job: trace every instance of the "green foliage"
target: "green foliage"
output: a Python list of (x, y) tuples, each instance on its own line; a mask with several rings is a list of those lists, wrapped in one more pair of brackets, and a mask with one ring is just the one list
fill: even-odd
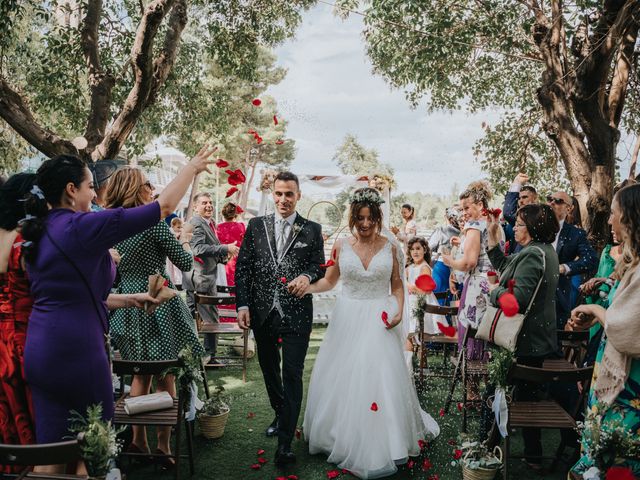
[(467, 436), (461, 434), (461, 444), (459, 449), (461, 452), (461, 456), (458, 461), (454, 463), (464, 466), (472, 470), (483, 468), (486, 469), (498, 469), (502, 464), (501, 460), (496, 455), (494, 451), (490, 450), (485, 442), (473, 441)]
[(17, 172), (20, 168), (20, 160), (25, 157), (36, 155), (35, 149), (32, 148), (7, 125), (4, 121), (0, 120), (0, 173), (5, 174), (9, 174)]
[(201, 409), (199, 410), (198, 415), (208, 415), (213, 416), (222, 414), (227, 412), (230, 410), (229, 403), (229, 398), (226, 394), (224, 387), (219, 384), (212, 393), (210, 398), (205, 401)]
[(402, 204), (409, 204), (413, 206), (415, 210), (415, 218), (419, 229), (430, 229), (445, 222), (444, 217), (445, 209), (451, 206), (458, 201), (459, 187), (454, 184), (450, 195), (442, 196), (418, 192), (414, 193), (402, 193), (391, 197), (391, 224), (401, 225), (402, 221), (400, 213)]
[(88, 406), (86, 417), (76, 411), (71, 411), (69, 431), (76, 434), (81, 434), (80, 441), (82, 456), (88, 472), (92, 476), (104, 476), (110, 469), (121, 448), (121, 441), (117, 439), (117, 435), (124, 430), (124, 427), (117, 429), (112, 426), (111, 421), (102, 421), (102, 404)]
[[(187, 0), (187, 25), (182, 34), (175, 63), (155, 102), (145, 106), (143, 114), (128, 139), (123, 152), (126, 157), (142, 153), (146, 144), (156, 136), (170, 136), (180, 149), (191, 156), (204, 141), (216, 140), (232, 133), (239, 122), (237, 107), (238, 100), (248, 101), (284, 76), (284, 70), (267, 66), (268, 48), (277, 45), (293, 34), (301, 19), (301, 12), (312, 4), (311, 0), (280, 0), (265, 2)], [(90, 103), (86, 62), (82, 53), (80, 39), (83, 16), (79, 2), (68, 9), (61, 0), (51, 2), (3, 0), (0, 4), (0, 74), (25, 97), (36, 119), (44, 126), (64, 138), (72, 138), (85, 133)], [(135, 81), (131, 64), (131, 50), (142, 15), (141, 2), (133, 0), (103, 0), (103, 9), (99, 24), (99, 52), (102, 68), (116, 79), (107, 118), (116, 118), (129, 94)], [(166, 18), (155, 37), (154, 56), (160, 53), (168, 27)], [(262, 161), (280, 163), (282, 153), (264, 152)], [(279, 150), (292, 159), (293, 146), (288, 140)]]
[(378, 158), (378, 152), (373, 149), (368, 149), (359, 143), (357, 137), (352, 134), (347, 134), (334, 155), (333, 160), (338, 166), (343, 174), (350, 175), (371, 175), (378, 173), (393, 176), (393, 168), (388, 164), (380, 162)]
[(512, 353), (506, 349), (498, 347), (491, 350), (491, 357), (487, 367), (489, 383), (494, 386), (503, 388), (506, 391), (508, 384), (508, 375), (515, 359)]

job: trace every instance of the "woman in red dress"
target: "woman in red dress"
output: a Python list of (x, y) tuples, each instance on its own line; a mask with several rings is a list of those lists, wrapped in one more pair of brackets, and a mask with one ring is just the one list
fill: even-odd
[(23, 199), (32, 187), (35, 180), (35, 174), (20, 173), (13, 176), (0, 188), (0, 442), (7, 444), (34, 444), (33, 411), (30, 392), (24, 380), (23, 353), (26, 339), (27, 323), (31, 311), (32, 303), (28, 281), (21, 257), (22, 238), (18, 230), (18, 221), (25, 216)]
[[(223, 244), (230, 244), (234, 243), (238, 246), (242, 244), (246, 229), (245, 225), (241, 222), (235, 221), (242, 210), (235, 203), (228, 203), (222, 208), (221, 213), (225, 221), (219, 224), (216, 230), (219, 241)], [(227, 283), (228, 286), (235, 286), (235, 275), (237, 256), (230, 259), (225, 266)], [(221, 322), (235, 322), (236, 318), (224, 317), (224, 310), (235, 310), (234, 306), (219, 306)]]

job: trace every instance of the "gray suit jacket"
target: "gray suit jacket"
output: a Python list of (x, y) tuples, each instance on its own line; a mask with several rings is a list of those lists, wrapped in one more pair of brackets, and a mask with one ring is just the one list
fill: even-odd
[(228, 252), (228, 248), (221, 243), (208, 224), (202, 217), (197, 215), (188, 220), (194, 227), (192, 238), (190, 242), (190, 246), (194, 256), (194, 269), (183, 276), (183, 289), (205, 294), (216, 295), (217, 264), (222, 263), (226, 263)]

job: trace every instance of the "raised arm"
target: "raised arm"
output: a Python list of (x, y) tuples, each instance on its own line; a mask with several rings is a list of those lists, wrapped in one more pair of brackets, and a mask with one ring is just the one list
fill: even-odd
[(187, 165), (182, 168), (176, 176), (163, 190), (160, 194), (157, 200), (160, 206), (162, 219), (174, 212), (181, 199), (182, 199), (191, 185), (195, 176), (205, 171), (211, 173), (208, 167), (214, 160), (208, 160), (216, 149), (211, 149), (208, 145), (204, 145), (200, 150), (190, 161)]
[(454, 270), (466, 272), (473, 270), (476, 266), (480, 255), (481, 238), (481, 234), (479, 230), (470, 228), (466, 232), (463, 250), (463, 257), (457, 260), (454, 260), (451, 255), (443, 255), (442, 259), (445, 264)]

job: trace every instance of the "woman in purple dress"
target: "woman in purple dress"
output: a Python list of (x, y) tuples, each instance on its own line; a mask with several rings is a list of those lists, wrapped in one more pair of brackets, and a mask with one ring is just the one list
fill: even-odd
[(91, 202), (96, 196), (91, 172), (83, 161), (73, 156), (59, 156), (45, 162), (38, 170), (35, 188), (27, 202), (27, 213), (33, 216), (23, 223), (23, 236), (27, 242), (23, 246), (34, 303), (29, 322), (25, 352), (25, 376), (31, 387), (35, 413), (37, 443), (58, 442), (68, 435), (69, 411), (74, 410), (84, 414), (89, 405), (102, 403), (104, 419), (110, 419), (114, 412), (112, 379), (106, 347), (108, 327), (107, 312), (111, 309), (143, 305), (150, 297), (146, 294), (109, 295), (115, 275), (115, 267), (108, 250), (117, 243), (151, 227), (173, 211), (197, 174), (208, 169), (210, 152), (206, 145), (163, 191), (156, 202), (136, 208), (91, 212)]

